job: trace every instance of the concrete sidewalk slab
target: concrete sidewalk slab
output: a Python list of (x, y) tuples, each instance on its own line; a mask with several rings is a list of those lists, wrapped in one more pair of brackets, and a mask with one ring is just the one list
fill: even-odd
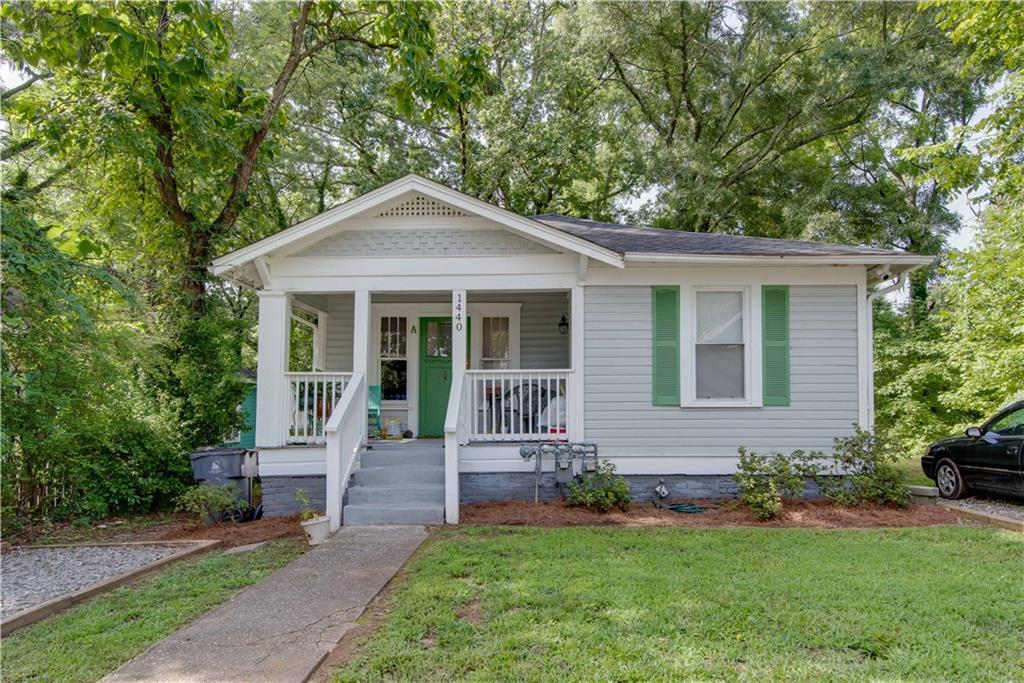
[(342, 528), (332, 538), (260, 582), (248, 588), (218, 608), (160, 642), (102, 680), (110, 682), (212, 683), (255, 682), (283, 683), (304, 681), (350, 629), (369, 603), (429, 535), (423, 526), (363, 526)]

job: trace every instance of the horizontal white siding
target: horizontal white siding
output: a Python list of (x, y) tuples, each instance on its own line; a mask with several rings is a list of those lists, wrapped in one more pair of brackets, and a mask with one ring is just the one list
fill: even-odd
[(329, 315), (326, 343), (326, 371), (348, 372), (352, 371), (352, 347), (354, 335), (354, 295), (350, 293), (325, 296), (328, 302), (327, 311)]
[(570, 320), (568, 292), (550, 292), (511, 293), (505, 294), (469, 292), (469, 302), (503, 302), (522, 303), (520, 327), (521, 352), (520, 363), (523, 369), (551, 369), (568, 368), (570, 361), (570, 335), (560, 335), (558, 324), (563, 314)]
[(651, 296), (649, 287), (587, 287), (585, 303), (585, 439), (597, 443), (603, 456), (735, 456), (740, 445), (757, 451), (829, 448), (835, 436), (849, 434), (858, 416), (857, 321), (857, 289), (853, 286), (813, 286), (790, 287), (791, 405), (782, 407), (712, 409), (652, 405), (651, 366), (652, 361)]

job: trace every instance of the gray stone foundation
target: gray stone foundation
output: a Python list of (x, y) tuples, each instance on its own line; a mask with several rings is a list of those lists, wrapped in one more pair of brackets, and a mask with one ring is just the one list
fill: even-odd
[[(738, 486), (731, 475), (705, 475), (668, 474), (664, 475), (623, 475), (631, 487), (631, 494), (634, 501), (656, 500), (655, 488), (662, 479), (669, 491), (668, 499), (698, 499), (735, 498), (738, 494)], [(514, 500), (534, 500), (535, 477), (533, 473), (508, 472), (504, 473), (460, 473), (460, 504)], [(545, 473), (539, 491), (539, 500), (561, 500), (564, 496), (565, 486), (556, 486), (553, 473)], [(810, 498), (819, 497), (817, 487), (809, 481), (803, 497)]]
[(299, 513), (300, 505), (295, 496), (296, 489), (302, 489), (309, 498), (313, 507), (321, 512), (325, 511), (326, 501), (326, 479), (324, 475), (309, 475), (305, 476), (267, 476), (261, 477), (262, 492), (262, 502), (264, 515), (269, 517), (295, 515)]

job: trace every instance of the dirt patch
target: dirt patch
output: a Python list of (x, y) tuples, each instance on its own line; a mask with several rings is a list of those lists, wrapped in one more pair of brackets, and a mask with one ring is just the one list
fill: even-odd
[(229, 523), (206, 525), (190, 523), (165, 531), (157, 540), (221, 540), (223, 545), (231, 547), (278, 539), (302, 537), (304, 535), (297, 516), (263, 518), (257, 521), (237, 524)]
[(480, 503), (463, 506), (460, 510), (460, 524), (468, 525), (582, 526), (611, 526), (634, 527), (655, 526), (803, 528), (866, 528), (927, 526), (960, 523), (957, 515), (938, 506), (928, 505), (913, 505), (907, 508), (873, 505), (842, 507), (827, 501), (803, 501), (787, 502), (780, 517), (769, 521), (757, 521), (746, 508), (734, 500), (692, 500), (706, 510), (702, 513), (679, 513), (655, 507), (650, 503), (633, 504), (626, 512), (615, 511), (603, 514), (580, 508), (571, 508), (560, 502), (540, 502), (513, 501), (494, 503)]
[(486, 620), (481, 598), (477, 596), (469, 603), (463, 606), (457, 614), (460, 620), (471, 625), (476, 626), (482, 625)]

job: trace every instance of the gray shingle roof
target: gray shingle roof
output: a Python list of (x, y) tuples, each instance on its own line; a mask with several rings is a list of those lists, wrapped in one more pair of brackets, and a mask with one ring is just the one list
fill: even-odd
[(905, 253), (874, 248), (827, 244), (817, 242), (682, 231), (598, 222), (554, 214), (541, 214), (532, 219), (621, 254), (637, 253), (711, 255), (793, 256), (901, 256)]

